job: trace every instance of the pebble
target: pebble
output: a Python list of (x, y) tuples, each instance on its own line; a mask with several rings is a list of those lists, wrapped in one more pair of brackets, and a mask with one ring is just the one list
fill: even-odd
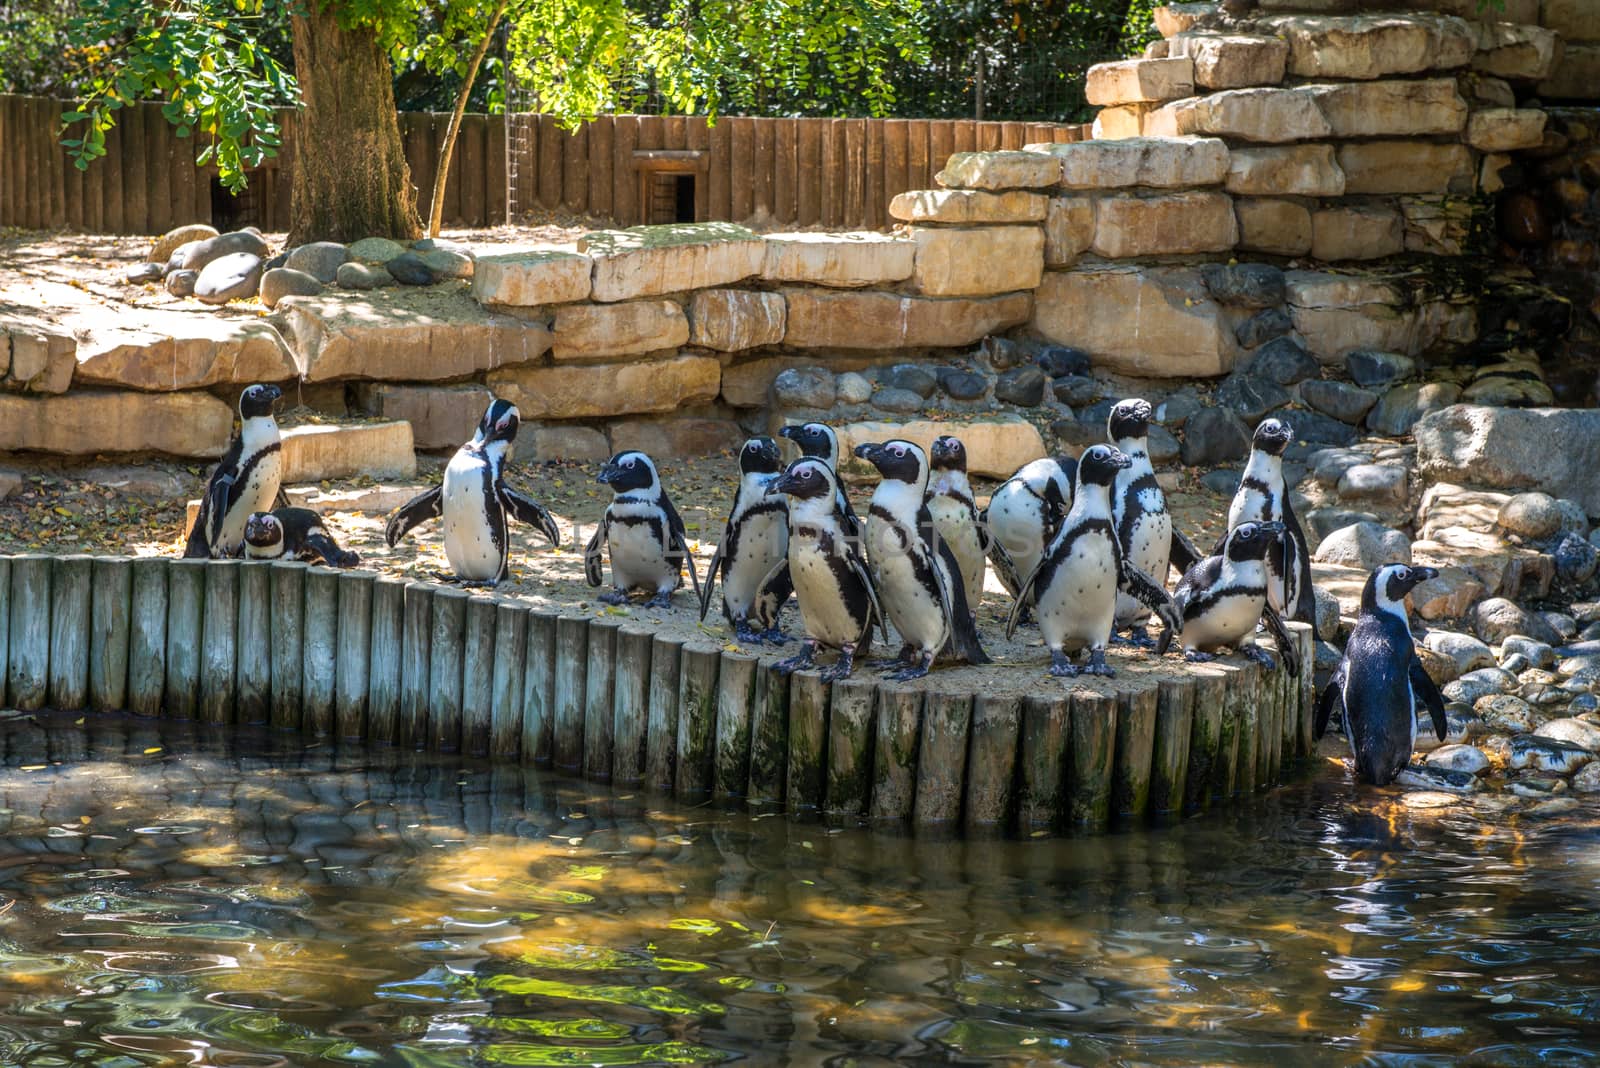
[(1544, 622), (1564, 640), (1574, 638), (1577, 633), (1577, 624), (1575, 619), (1568, 614), (1552, 610), (1541, 610), (1534, 615)]
[(967, 401), (981, 399), (988, 390), (988, 380), (986, 376), (978, 372), (947, 367), (939, 372), (939, 381), (941, 389), (952, 399)]
[(266, 271), (262, 277), (259, 290), (261, 302), (268, 308), (274, 308), (284, 296), (314, 296), (322, 291), (323, 285), (317, 278), (303, 271), (285, 267)]
[(1540, 777), (1520, 780), (1510, 784), (1510, 789), (1513, 794), (1524, 798), (1537, 799), (1547, 798), (1566, 792), (1567, 786), (1565, 780)]
[(147, 262), (130, 265), (124, 275), (126, 283), (135, 285), (151, 283), (161, 280), (165, 272), (165, 268), (163, 264)]
[(1589, 716), (1600, 715), (1600, 696), (1588, 693), (1583, 693), (1572, 698), (1568, 706), (1569, 714), (1575, 716)]
[(1600, 727), (1577, 718), (1561, 718), (1544, 723), (1534, 731), (1534, 736), (1552, 739), (1580, 747), (1594, 753), (1600, 753)]
[(873, 405), (881, 410), (903, 414), (913, 413), (921, 410), (925, 399), (911, 390), (895, 388), (879, 389), (872, 399)]
[(864, 404), (870, 399), (873, 388), (872, 382), (862, 374), (855, 372), (846, 372), (837, 376), (835, 384), (837, 402), (847, 404)]
[(194, 297), (208, 304), (220, 305), (235, 299), (244, 299), (257, 295), (264, 264), (262, 256), (248, 252), (235, 252), (211, 260), (200, 271), (194, 285)]
[(819, 367), (786, 368), (775, 377), (773, 384), (773, 396), (779, 406), (788, 408), (827, 409), (835, 405), (836, 391), (834, 375)]
[(1489, 728), (1513, 734), (1525, 734), (1533, 730), (1536, 725), (1534, 711), (1528, 703), (1520, 698), (1507, 693), (1486, 695), (1474, 702), (1474, 709)]
[(368, 290), (387, 287), (395, 284), (393, 277), (383, 267), (352, 261), (347, 261), (338, 267), (336, 273), (337, 284), (342, 288), (352, 290)]
[(1486, 755), (1475, 746), (1464, 744), (1445, 744), (1435, 749), (1427, 755), (1424, 761), (1425, 765), (1431, 768), (1474, 775), (1481, 774), (1489, 769), (1490, 764)]
[(435, 280), (433, 273), (424, 262), (419, 254), (407, 251), (386, 262), (385, 267), (394, 278), (403, 285), (416, 286), (432, 285)]
[(1447, 705), (1447, 730), (1445, 743), (1464, 743), (1485, 737), (1491, 732), (1485, 723), (1469, 709), (1459, 705), (1452, 707)]
[(336, 242), (324, 241), (308, 243), (297, 247), (290, 252), (285, 266), (310, 275), (323, 284), (334, 283), (339, 266), (347, 261), (348, 255), (345, 245)]
[(996, 381), (994, 393), (997, 400), (1023, 407), (1035, 407), (1042, 403), (1049, 380), (1043, 371), (1035, 366), (1023, 365), (1002, 373)]

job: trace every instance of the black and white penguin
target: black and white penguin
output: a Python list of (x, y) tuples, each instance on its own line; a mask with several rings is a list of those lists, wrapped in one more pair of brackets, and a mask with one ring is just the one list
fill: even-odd
[[(1176, 527), (1166, 505), (1164, 494), (1156, 479), (1148, 449), (1148, 433), (1153, 410), (1148, 400), (1130, 397), (1115, 404), (1108, 418), (1108, 439), (1131, 461), (1128, 466), (1117, 471), (1111, 494), (1111, 517), (1123, 558), (1164, 588), (1169, 565), (1181, 574), (1201, 559), (1198, 552)], [(1144, 602), (1126, 592), (1118, 592), (1114, 630), (1131, 629), (1131, 642), (1145, 647), (1155, 644), (1143, 631), (1151, 610)]]
[(778, 626), (779, 614), (793, 589), (786, 562), (788, 530), (785, 497), (766, 495), (782, 468), (779, 447), (772, 438), (763, 436), (746, 441), (739, 455), (741, 479), (727, 524), (711, 561), (700, 595), (700, 619), (706, 617), (718, 579), (722, 581), (724, 613), (740, 642), (785, 641), (786, 637)]
[(840, 649), (839, 660), (820, 674), (824, 682), (851, 676), (855, 654), (869, 650), (873, 625), (884, 628), (883, 616), (858, 539), (847, 535), (839, 506), (837, 477), (832, 466), (818, 458), (802, 457), (791, 464), (767, 492), (787, 497), (788, 536), (787, 561), (806, 635), (800, 652), (773, 665), (782, 674), (811, 667), (819, 645)]
[(1254, 633), (1258, 622), (1265, 622), (1290, 673), (1299, 676), (1298, 653), (1279, 616), (1268, 600), (1268, 572), (1266, 560), (1284, 531), (1284, 524), (1276, 522), (1244, 522), (1225, 536), (1220, 553), (1205, 559), (1187, 570), (1172, 596), (1179, 624), (1164, 628), (1156, 649), (1164, 655), (1176, 631), (1186, 659), (1198, 662), (1211, 660), (1215, 650), (1231, 645), (1244, 655), (1269, 667), (1277, 667), (1270, 654), (1254, 645)]
[[(1161, 583), (1124, 558), (1112, 519), (1112, 489), (1119, 473), (1130, 468), (1132, 460), (1118, 449), (1108, 445), (1096, 445), (1086, 449), (1078, 461), (1071, 507), (1036, 568), (1025, 580), (1008, 619), (1007, 636), (1012, 636), (1025, 606), (1036, 605), (1040, 630), (1052, 655), (1051, 675), (1068, 678), (1083, 673), (1111, 677), (1115, 673), (1105, 660), (1105, 648), (1113, 629), (1119, 595), (1129, 595), (1172, 625), (1176, 613)], [(1081, 669), (1072, 662), (1069, 653), (1088, 648), (1088, 664)]]
[[(1025, 465), (994, 491), (988, 505), (980, 515), (980, 521), (988, 530), (990, 542), (988, 556), (1000, 581), (1015, 598), (1020, 593), (1022, 580), (1034, 570), (1057, 531), (1070, 503), (1076, 461), (1067, 456), (1041, 458)], [(1025, 608), (1022, 619), (1026, 620), (1028, 612)]]
[(816, 421), (802, 424), (787, 425), (779, 429), (779, 436), (794, 442), (804, 457), (817, 458), (828, 464), (834, 474), (838, 502), (843, 519), (844, 530), (848, 536), (859, 539), (861, 535), (861, 524), (845, 492), (842, 479), (839, 475), (840, 448), (836, 432), (828, 425)]
[(881, 443), (861, 443), (853, 453), (871, 464), (883, 475), (872, 497), (865, 528), (868, 568), (880, 602), (903, 642), (897, 663), (900, 669), (887, 676), (899, 682), (927, 675), (937, 656), (946, 653), (966, 663), (982, 664), (991, 662), (981, 645), (965, 591), (959, 563), (949, 544), (937, 537), (925, 499), (929, 477), (929, 461), (920, 446), (902, 439)]
[(928, 454), (932, 473), (927, 492), (927, 506), (939, 538), (949, 545), (959, 564), (968, 606), (975, 612), (982, 596), (990, 534), (980, 520), (967, 474), (967, 457), (964, 445), (958, 438), (946, 435), (935, 439)]
[(1335, 706), (1341, 709), (1359, 780), (1381, 786), (1389, 783), (1406, 767), (1416, 746), (1416, 714), (1421, 706), (1428, 709), (1437, 738), (1443, 742), (1449, 729), (1442, 696), (1416, 655), (1403, 599), (1416, 585), (1438, 576), (1436, 569), (1391, 563), (1375, 569), (1364, 586), (1360, 612), (1341, 660), (1318, 702), (1314, 734), (1319, 740), (1326, 730)]
[(273, 416), (273, 404), (282, 396), (279, 387), (258, 383), (243, 390), (238, 405), (242, 426), (211, 476), (196, 519), (190, 531), (184, 554), (184, 558), (218, 558), (238, 556), (242, 550), (245, 524), (250, 514), (271, 509), (279, 496), (282, 466), (280, 431)]
[(559, 530), (547, 509), (504, 484), (504, 472), (521, 423), (518, 409), (511, 402), (498, 398), (489, 405), (472, 439), (459, 448), (445, 469), (442, 485), (424, 492), (395, 511), (386, 523), (385, 538), (391, 549), (413, 526), (442, 516), (445, 554), (456, 578), (466, 585), (496, 585), (508, 576), (509, 543), (507, 515), (540, 531), (555, 547), (560, 545)]
[[(1282, 455), (1293, 440), (1293, 430), (1289, 425), (1275, 418), (1262, 420), (1254, 432), (1252, 449), (1228, 514), (1228, 531), (1246, 522), (1280, 522), (1285, 526), (1284, 535), (1268, 558), (1268, 597), (1273, 608), (1284, 618), (1314, 624), (1315, 606), (1307, 541), (1293, 511), (1282, 470)], [(1212, 552), (1221, 552), (1220, 539)]]
[(649, 594), (648, 607), (669, 607), (671, 594), (682, 585), (683, 569), (687, 569), (696, 598), (701, 598), (701, 586), (687, 542), (685, 526), (661, 483), (654, 461), (642, 451), (624, 451), (613, 456), (602, 468), (596, 480), (610, 486), (614, 495), (585, 550), (585, 576), (590, 587), (602, 585), (602, 553), (609, 553), (614, 590), (598, 595), (601, 601), (611, 604), (624, 604), (634, 590)]
[(357, 553), (342, 549), (323, 524), (320, 516), (309, 508), (284, 507), (270, 512), (257, 512), (247, 518), (244, 535), (244, 555), (249, 560), (300, 560), (342, 568), (356, 567), (361, 560)]

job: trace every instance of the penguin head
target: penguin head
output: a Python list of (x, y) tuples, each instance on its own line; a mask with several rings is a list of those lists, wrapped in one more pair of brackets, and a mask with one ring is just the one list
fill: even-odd
[(1252, 442), (1253, 448), (1272, 456), (1282, 456), (1289, 444), (1293, 441), (1294, 435), (1292, 428), (1281, 420), (1270, 418), (1264, 420), (1256, 427)]
[(1404, 604), (1406, 596), (1417, 586), (1438, 576), (1438, 571), (1431, 567), (1400, 564), (1386, 564), (1374, 569), (1363, 588), (1362, 607), (1363, 612), (1378, 611), (1398, 612), (1403, 618), (1405, 613)]
[(826, 499), (832, 501), (837, 491), (836, 479), (829, 465), (815, 457), (803, 457), (791, 463), (781, 476), (769, 486), (766, 496), (784, 495), (800, 500)]
[(778, 445), (771, 437), (759, 436), (747, 440), (742, 447), (739, 459), (741, 474), (773, 474), (782, 470), (781, 456)]
[(1079, 485), (1093, 485), (1110, 486), (1115, 480), (1117, 472), (1132, 466), (1132, 460), (1120, 450), (1111, 445), (1094, 445), (1084, 451), (1077, 464), (1077, 479)]
[(655, 465), (648, 455), (640, 451), (624, 451), (616, 454), (603, 466), (597, 477), (597, 481), (610, 485), (615, 494), (650, 488), (658, 482)]
[(955, 436), (945, 435), (934, 439), (929, 452), (929, 461), (933, 470), (949, 470), (967, 472), (967, 457), (964, 444)]
[(268, 512), (251, 513), (247, 518), (244, 530), (244, 539), (246, 543), (259, 548), (270, 547), (281, 542), (284, 535), (283, 527), (277, 517)]
[(1264, 559), (1270, 548), (1278, 542), (1285, 529), (1284, 523), (1275, 521), (1261, 523), (1251, 522), (1242, 523), (1228, 533), (1224, 547), (1224, 556), (1231, 561), (1240, 562)]
[(928, 476), (928, 463), (926, 455), (920, 446), (902, 439), (896, 439), (883, 443), (862, 443), (853, 450), (854, 455), (869, 462), (878, 470), (885, 480), (898, 481), (914, 485), (925, 484)]
[(282, 396), (282, 392), (277, 386), (268, 384), (256, 384), (247, 388), (242, 392), (239, 403), (239, 411), (242, 418), (247, 419), (271, 415), (274, 403)]
[(1112, 409), (1108, 418), (1108, 436), (1111, 441), (1118, 442), (1132, 438), (1139, 439), (1147, 437), (1153, 413), (1153, 408), (1149, 401), (1141, 398), (1129, 398), (1118, 402)]
[(804, 457), (813, 457), (822, 459), (831, 466), (837, 466), (839, 449), (837, 436), (833, 429), (825, 424), (817, 422), (808, 422), (803, 424), (785, 426), (778, 431), (779, 435), (795, 443)]
[(489, 406), (481, 420), (474, 439), (480, 443), (500, 441), (509, 443), (515, 440), (520, 426), (520, 414), (516, 406), (509, 401), (502, 399), (495, 399)]

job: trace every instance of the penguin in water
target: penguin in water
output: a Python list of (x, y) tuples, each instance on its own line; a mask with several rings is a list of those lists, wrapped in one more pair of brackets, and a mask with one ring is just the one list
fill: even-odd
[(980, 521), (967, 474), (967, 457), (964, 445), (958, 438), (946, 435), (935, 439), (928, 454), (933, 474), (927, 490), (927, 506), (939, 539), (949, 546), (958, 562), (968, 605), (975, 612), (981, 599), (986, 571), (986, 556), (990, 548), (988, 530)]
[(351, 568), (359, 565), (360, 557), (356, 552), (343, 550), (323, 524), (320, 516), (310, 509), (287, 507), (268, 512), (253, 513), (247, 520), (244, 534), (245, 558), (255, 560), (300, 560), (342, 568)]
[(1285, 529), (1280, 522), (1244, 522), (1225, 536), (1220, 553), (1206, 558), (1186, 572), (1172, 596), (1177, 622), (1164, 628), (1157, 645), (1158, 653), (1165, 654), (1176, 630), (1187, 661), (1204, 662), (1213, 659), (1212, 651), (1224, 646), (1234, 646), (1244, 655), (1269, 667), (1277, 667), (1270, 654), (1254, 645), (1253, 635), (1258, 621), (1264, 621), (1275, 640), (1285, 666), (1292, 675), (1299, 676), (1298, 654), (1277, 612), (1268, 601), (1268, 573), (1266, 560)]
[(647, 607), (670, 607), (670, 596), (682, 583), (686, 566), (697, 600), (702, 597), (700, 582), (688, 546), (684, 524), (660, 482), (655, 463), (642, 451), (624, 451), (613, 456), (602, 468), (596, 480), (610, 486), (614, 495), (585, 550), (585, 576), (590, 587), (602, 584), (602, 552), (609, 552), (614, 590), (598, 595), (602, 602), (621, 605), (628, 600), (630, 591), (641, 590), (650, 594)]
[(851, 676), (855, 654), (869, 650), (873, 625), (877, 625), (887, 639), (883, 615), (858, 540), (846, 535), (834, 468), (819, 458), (803, 457), (793, 462), (766, 492), (787, 497), (788, 536), (786, 565), (790, 572), (806, 635), (800, 652), (773, 665), (783, 674), (811, 667), (820, 644), (841, 650), (838, 661), (820, 674), (825, 683)]
[[(1105, 660), (1105, 647), (1112, 633), (1119, 597), (1126, 594), (1173, 626), (1177, 615), (1161, 583), (1126, 558), (1113, 525), (1111, 493), (1118, 475), (1132, 466), (1131, 458), (1110, 445), (1095, 445), (1086, 450), (1078, 461), (1071, 508), (1034, 571), (1026, 578), (1008, 619), (1006, 636), (1011, 637), (1026, 606), (1036, 604), (1041, 632), (1052, 655), (1051, 675), (1070, 678), (1081, 673), (1111, 677), (1115, 673)], [(1069, 651), (1088, 648), (1088, 664), (1081, 669), (1071, 662)]]
[(243, 549), (246, 520), (251, 514), (270, 509), (279, 498), (282, 464), (280, 431), (273, 416), (273, 405), (282, 395), (279, 387), (258, 383), (243, 390), (238, 405), (242, 426), (211, 476), (196, 519), (190, 531), (184, 554), (184, 558), (218, 558), (238, 556)]
[[(1148, 400), (1130, 397), (1115, 404), (1108, 418), (1108, 438), (1131, 462), (1117, 471), (1111, 493), (1111, 518), (1123, 559), (1164, 587), (1169, 565), (1182, 574), (1201, 559), (1200, 554), (1175, 526), (1148, 454), (1148, 433), (1153, 410)], [(1118, 592), (1114, 631), (1130, 629), (1130, 643), (1151, 648), (1156, 643), (1143, 632), (1151, 610), (1144, 602), (1127, 592)]]
[(1427, 707), (1437, 737), (1443, 743), (1449, 730), (1442, 696), (1415, 653), (1404, 600), (1413, 587), (1438, 576), (1435, 568), (1389, 564), (1375, 569), (1364, 585), (1360, 612), (1340, 663), (1318, 700), (1314, 736), (1323, 737), (1335, 706), (1341, 709), (1359, 780), (1381, 786), (1390, 783), (1408, 763), (1415, 747), (1418, 706)]
[[(1251, 452), (1228, 513), (1229, 532), (1244, 522), (1281, 522), (1285, 528), (1283, 536), (1267, 559), (1269, 602), (1281, 617), (1314, 624), (1315, 608), (1308, 546), (1302, 530), (1294, 514), (1282, 470), (1282, 455), (1294, 437), (1291, 427), (1278, 419), (1270, 418), (1259, 423), (1254, 433)], [(1212, 553), (1221, 553), (1222, 543), (1220, 539)]]
[(937, 536), (925, 501), (930, 467), (922, 448), (906, 440), (892, 440), (886, 443), (864, 443), (855, 447), (855, 455), (870, 462), (883, 475), (871, 499), (866, 525), (867, 561), (880, 603), (904, 642), (891, 680), (903, 681), (925, 676), (941, 652), (968, 663), (983, 664), (991, 662), (981, 645), (968, 604), (959, 563), (949, 544)]
[(802, 424), (784, 426), (778, 430), (779, 436), (794, 442), (801, 451), (802, 456), (820, 459), (827, 464), (834, 473), (837, 499), (843, 519), (843, 527), (848, 536), (857, 539), (861, 537), (861, 524), (844, 490), (842, 480), (839, 476), (839, 446), (837, 434), (830, 426), (816, 421)]
[(741, 478), (729, 519), (709, 566), (707, 577), (700, 593), (700, 620), (705, 620), (718, 579), (722, 580), (724, 613), (740, 642), (755, 643), (770, 641), (778, 644), (788, 639), (778, 626), (780, 612), (792, 590), (787, 560), (788, 522), (784, 497), (766, 495), (782, 468), (779, 446), (769, 437), (762, 436), (746, 441), (739, 456)]
[[(999, 579), (1014, 598), (1020, 594), (1023, 579), (1033, 571), (1056, 532), (1070, 503), (1076, 460), (1063, 456), (1041, 458), (1025, 465), (992, 493), (989, 504), (980, 515), (980, 523), (989, 531), (990, 545), (988, 556)], [(1030, 611), (1025, 607), (1018, 621), (1027, 622)]]
[(496, 585), (508, 576), (509, 541), (507, 515), (533, 527), (559, 548), (560, 533), (548, 510), (504, 484), (504, 472), (521, 423), (518, 409), (509, 401), (495, 398), (486, 411), (473, 438), (458, 449), (447, 466), (441, 486), (426, 491), (396, 510), (387, 521), (384, 538), (391, 549), (413, 526), (442, 516), (445, 554), (456, 578), (465, 585)]

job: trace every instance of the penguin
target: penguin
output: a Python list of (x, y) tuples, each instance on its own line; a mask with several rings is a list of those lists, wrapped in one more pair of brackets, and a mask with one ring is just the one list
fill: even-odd
[(238, 556), (243, 549), (244, 527), (249, 515), (272, 508), (280, 493), (282, 463), (280, 431), (273, 416), (273, 405), (282, 395), (277, 385), (255, 384), (242, 391), (238, 406), (242, 426), (211, 476), (196, 519), (190, 531), (184, 553), (185, 558), (217, 558)]
[(788, 425), (778, 429), (779, 436), (792, 441), (800, 448), (802, 456), (820, 459), (827, 464), (834, 473), (838, 501), (843, 518), (843, 525), (847, 536), (859, 540), (861, 533), (861, 524), (846, 494), (839, 473), (839, 446), (837, 434), (830, 426), (817, 422), (808, 422), (803, 424)]
[(874, 625), (878, 626), (887, 640), (883, 614), (858, 539), (846, 535), (834, 467), (817, 457), (802, 457), (791, 464), (766, 492), (772, 496), (783, 495), (787, 500), (788, 535), (786, 560), (806, 635), (800, 652), (773, 665), (782, 674), (812, 667), (819, 645), (840, 649), (839, 661), (821, 672), (822, 681), (830, 682), (851, 676), (855, 654), (868, 652)]
[(724, 613), (740, 642), (785, 641), (787, 637), (778, 626), (779, 614), (793, 588), (786, 562), (788, 530), (785, 498), (766, 494), (782, 468), (779, 447), (771, 437), (761, 436), (746, 441), (739, 455), (741, 478), (728, 522), (708, 568), (707, 577), (700, 594), (700, 620), (705, 620), (718, 579), (722, 580)]
[(1315, 737), (1321, 739), (1336, 705), (1341, 711), (1359, 780), (1381, 786), (1390, 783), (1409, 762), (1416, 742), (1416, 713), (1420, 705), (1428, 709), (1437, 738), (1443, 743), (1449, 730), (1442, 696), (1416, 654), (1403, 599), (1416, 585), (1438, 576), (1434, 568), (1389, 563), (1374, 570), (1364, 585), (1360, 612), (1341, 661), (1320, 696), (1316, 710)]
[[(1052, 656), (1051, 675), (1070, 678), (1081, 673), (1112, 677), (1115, 671), (1105, 662), (1105, 649), (1113, 628), (1119, 596), (1127, 595), (1160, 614), (1171, 627), (1177, 616), (1162, 584), (1124, 556), (1113, 524), (1111, 492), (1119, 474), (1131, 468), (1134, 461), (1114, 446), (1096, 445), (1087, 449), (1077, 462), (1072, 506), (1037, 566), (1024, 581), (1007, 623), (1007, 638), (1013, 634), (1026, 605), (1036, 605), (1040, 629)], [(1088, 664), (1080, 669), (1071, 660), (1068, 652), (1088, 648)]]
[(992, 662), (981, 646), (961, 576), (960, 564), (948, 543), (937, 537), (925, 499), (930, 469), (925, 452), (915, 443), (899, 439), (883, 443), (863, 443), (855, 447), (854, 455), (871, 463), (883, 475), (872, 497), (865, 528), (869, 572), (886, 615), (904, 642), (890, 680), (905, 681), (927, 675), (939, 654), (946, 653), (972, 665)]
[(933, 476), (928, 487), (926, 503), (938, 537), (950, 547), (958, 562), (968, 605), (975, 612), (981, 599), (986, 571), (986, 557), (990, 548), (988, 530), (979, 520), (974, 498), (967, 476), (967, 458), (964, 443), (952, 436), (942, 436), (935, 439), (928, 454)]
[(460, 447), (447, 465), (441, 486), (426, 491), (396, 510), (386, 522), (385, 539), (391, 548), (417, 524), (442, 516), (445, 555), (457, 580), (469, 586), (496, 586), (508, 576), (509, 546), (507, 515), (536, 529), (557, 548), (560, 544), (560, 532), (546, 508), (505, 485), (504, 474), (521, 421), (517, 407), (507, 400), (495, 399), (487, 408), (472, 439)]
[[(1292, 427), (1278, 419), (1268, 418), (1258, 425), (1254, 433), (1251, 452), (1228, 513), (1228, 528), (1230, 532), (1243, 522), (1281, 522), (1285, 527), (1284, 536), (1267, 559), (1269, 604), (1284, 618), (1310, 623), (1315, 621), (1315, 606), (1307, 541), (1293, 511), (1283, 474), (1281, 457), (1293, 438)], [(1222, 544), (1220, 539), (1212, 553), (1220, 553)]]
[(355, 567), (361, 561), (358, 554), (341, 548), (323, 524), (320, 516), (310, 509), (287, 507), (268, 512), (253, 513), (246, 521), (244, 536), (244, 555), (249, 560), (302, 560), (342, 568)]
[(588, 585), (598, 587), (602, 581), (602, 552), (609, 552), (614, 590), (598, 596), (603, 603), (625, 604), (632, 590), (641, 590), (650, 594), (647, 607), (670, 607), (671, 594), (682, 584), (682, 570), (687, 569), (697, 600), (702, 597), (701, 586), (688, 545), (684, 524), (660, 482), (656, 466), (649, 456), (639, 451), (623, 451), (613, 456), (602, 468), (596, 480), (610, 486), (614, 495), (585, 550), (585, 574)]
[(1254, 632), (1258, 621), (1264, 621), (1275, 639), (1283, 664), (1296, 677), (1300, 670), (1297, 652), (1278, 614), (1268, 601), (1268, 574), (1266, 560), (1285, 530), (1282, 522), (1244, 522), (1225, 536), (1221, 551), (1188, 569), (1172, 596), (1177, 622), (1164, 628), (1157, 645), (1157, 652), (1165, 654), (1176, 630), (1187, 661), (1204, 662), (1213, 659), (1212, 651), (1223, 646), (1233, 646), (1246, 656), (1269, 667), (1277, 667), (1270, 654), (1254, 645)]
[[(1108, 440), (1127, 456), (1131, 464), (1118, 470), (1111, 491), (1112, 521), (1123, 558), (1164, 587), (1170, 564), (1180, 575), (1202, 558), (1195, 548), (1174, 525), (1148, 455), (1148, 434), (1153, 408), (1147, 400), (1132, 397), (1118, 402), (1108, 416)], [(1130, 643), (1150, 648), (1155, 642), (1143, 632), (1150, 610), (1142, 601), (1127, 592), (1118, 592), (1114, 630), (1130, 629)]]
[[(992, 493), (988, 506), (980, 514), (980, 523), (988, 530), (990, 542), (988, 556), (999, 579), (1014, 598), (1021, 592), (1021, 579), (1032, 572), (1056, 532), (1069, 505), (1076, 461), (1063, 456), (1042, 458), (1024, 465)], [(1026, 621), (1029, 613), (1025, 608), (1020, 621)]]

